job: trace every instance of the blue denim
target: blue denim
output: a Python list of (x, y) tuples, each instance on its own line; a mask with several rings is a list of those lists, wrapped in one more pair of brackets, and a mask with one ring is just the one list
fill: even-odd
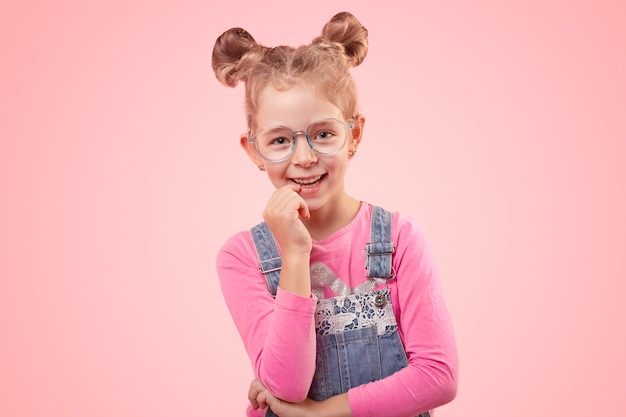
[[(392, 326), (380, 332), (376, 327), (368, 327), (344, 330), (336, 333), (326, 334), (319, 329), (316, 338), (316, 370), (308, 396), (313, 400), (320, 401), (346, 392), (351, 388), (387, 377), (407, 366), (408, 361), (396, 327)], [(365, 244), (366, 261), (365, 266), (365, 275), (369, 278), (391, 279), (396, 275), (392, 265), (392, 255), (395, 250), (391, 236), (392, 213), (373, 205), (370, 233), (370, 242)], [(265, 275), (269, 291), (275, 296), (279, 281), (282, 262), (274, 237), (265, 223), (260, 223), (251, 229), (252, 238), (260, 260), (259, 268)], [(379, 308), (391, 303), (389, 290), (374, 291), (374, 297), (357, 297), (354, 302), (364, 303), (368, 301), (371, 305), (363, 306), (364, 310)], [(275, 413), (268, 409), (265, 417), (276, 417)], [(416, 417), (429, 417), (430, 413), (426, 412)], [(336, 315), (341, 313), (337, 307)]]

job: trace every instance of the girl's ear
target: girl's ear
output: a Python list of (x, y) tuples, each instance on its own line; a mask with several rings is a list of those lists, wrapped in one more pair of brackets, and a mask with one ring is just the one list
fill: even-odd
[(252, 161), (260, 170), (264, 170), (264, 161), (259, 156), (255, 148), (253, 143), (248, 142), (248, 137), (246, 133), (242, 133), (240, 137), (240, 144), (241, 146)]
[(357, 114), (354, 118), (352, 124), (350, 145), (349, 149), (353, 154), (357, 149), (360, 143), (362, 138), (365, 121), (365, 117), (361, 114)]

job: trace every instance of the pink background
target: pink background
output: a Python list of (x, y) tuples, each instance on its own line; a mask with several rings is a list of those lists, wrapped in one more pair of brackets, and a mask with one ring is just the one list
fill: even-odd
[(215, 254), (228, 235), (257, 223), (272, 186), (240, 150), (236, 138), (245, 130), (241, 90), (219, 86), (209, 67), (213, 40), (228, 27), (243, 26), (265, 45), (308, 43), (335, 12), (350, 9), (370, 31), (370, 51), (363, 65), (355, 70), (363, 112), (368, 118), (364, 140), (346, 181), (353, 196), (410, 213), (428, 231), (456, 327), (461, 363), (458, 399), (440, 409), (437, 416), (626, 416), (623, 381), (626, 370), (625, 243), (626, 229), (626, 53), (625, 8), (621, 1), (387, 1), (366, 6), (363, 1), (272, 2), (234, 1), (99, 1), (11, 2), (0, 7), (0, 416), (23, 416), (242, 416), (252, 371), (223, 301), (214, 268)]

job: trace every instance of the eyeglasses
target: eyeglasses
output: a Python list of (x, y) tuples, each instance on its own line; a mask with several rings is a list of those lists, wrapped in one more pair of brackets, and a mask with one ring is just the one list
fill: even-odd
[(254, 143), (257, 151), (262, 158), (271, 162), (280, 162), (286, 160), (293, 154), (296, 144), (296, 138), (299, 134), (305, 136), (309, 147), (320, 155), (329, 156), (337, 153), (344, 147), (349, 135), (347, 132), (353, 128), (352, 122), (349, 127), (339, 120), (334, 118), (329, 118), (316, 121), (309, 125), (306, 130), (294, 131), (287, 127), (279, 125), (269, 126), (262, 128), (254, 136), (248, 135), (248, 143)]

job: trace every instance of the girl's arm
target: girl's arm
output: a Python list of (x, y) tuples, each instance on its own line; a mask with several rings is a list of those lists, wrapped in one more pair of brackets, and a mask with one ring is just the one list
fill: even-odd
[(388, 283), (391, 290), (395, 313), (398, 320), (399, 330), (407, 355), (409, 363), (407, 367), (384, 379), (352, 389), (347, 393), (353, 414), (358, 417), (384, 415), (389, 417), (415, 415), (442, 405), (452, 400), (456, 396), (458, 363), (455, 338), (450, 317), (445, 305), (441, 286), (424, 234), (414, 222), (405, 215), (394, 213), (393, 235), (396, 251), (394, 255), (394, 267), (397, 277)]
[(316, 300), (311, 293), (310, 268), (311, 236), (301, 220), (310, 217), (308, 207), (303, 199), (297, 192), (301, 186), (294, 183), (275, 189), (262, 215), (282, 250), (282, 265), (279, 286), (275, 299), (270, 294), (264, 277), (258, 269), (258, 255), (250, 248), (251, 238), (248, 233), (246, 242), (228, 242), (218, 256), (218, 272), (227, 304), (253, 363), (255, 374), (274, 395), (287, 401), (299, 402), (306, 398), (315, 371), (315, 348), (314, 315)]
[(258, 267), (258, 258), (249, 232), (242, 232), (230, 238), (220, 250), (217, 257), (217, 270), (225, 301), (252, 363), (255, 376), (277, 397), (292, 402), (299, 402), (306, 398), (315, 371), (315, 349), (314, 316), (316, 300), (313, 296), (306, 297), (295, 294), (279, 287), (275, 298), (270, 294), (264, 277)]
[(320, 402), (314, 401), (308, 398), (299, 403), (290, 403), (279, 399), (274, 396), (257, 380), (253, 380), (251, 384), (248, 397), (252, 405), (253, 409), (263, 409), (270, 407), (274, 413), (281, 417), (353, 417), (350, 407), (347, 394), (342, 394)]

